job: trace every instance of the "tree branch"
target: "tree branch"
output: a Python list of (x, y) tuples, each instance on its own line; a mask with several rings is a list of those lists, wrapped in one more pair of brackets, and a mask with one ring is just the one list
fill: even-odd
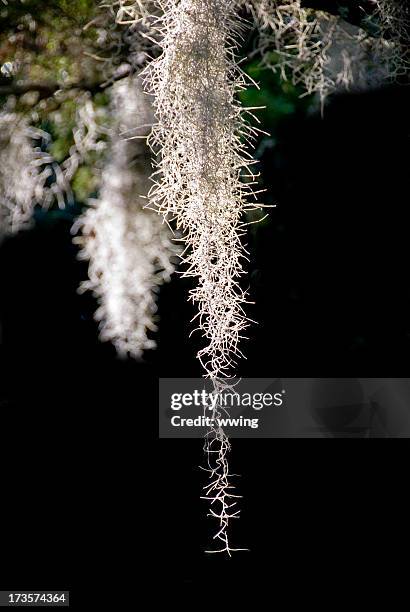
[(12, 82), (8, 84), (0, 84), (0, 96), (7, 96), (11, 95), (20, 96), (30, 92), (38, 92), (41, 100), (52, 96), (58, 91), (71, 91), (76, 89), (88, 91), (92, 93), (97, 93), (105, 89), (110, 86), (115, 82), (120, 80), (130, 75), (132, 71), (131, 65), (128, 70), (112, 76), (110, 79), (102, 81), (81, 81), (67, 85), (63, 85), (55, 82), (43, 81), (45, 82), (28, 82), (22, 83), (16, 82)]

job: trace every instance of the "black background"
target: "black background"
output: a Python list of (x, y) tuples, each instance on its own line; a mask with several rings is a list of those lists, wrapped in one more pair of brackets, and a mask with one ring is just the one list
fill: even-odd
[[(199, 498), (204, 481), (198, 466), (203, 462), (199, 440), (156, 440), (157, 376), (200, 376), (195, 357), (198, 339), (188, 340), (192, 310), (185, 299), (190, 284), (177, 277), (161, 291), (159, 349), (142, 364), (116, 359), (113, 348), (97, 342), (93, 298), (76, 294), (77, 283), (86, 276), (86, 266), (76, 260), (76, 249), (71, 243), (69, 219), (38, 215), (36, 227), (4, 242), (0, 251), (2, 345), (1, 350), (1, 587), (14, 589), (71, 588), (74, 604), (79, 606), (103, 585), (112, 595), (120, 585), (124, 598), (144, 576), (152, 576), (157, 588), (181, 597), (189, 591), (204, 598), (210, 584), (232, 590), (266, 587), (290, 599), (320, 593), (329, 585), (338, 596), (354, 584), (382, 586), (385, 567), (394, 568), (399, 585), (407, 564), (397, 557), (408, 549), (407, 461), (402, 442), (321, 442), (285, 440), (233, 441), (232, 470), (238, 474), (243, 513), (235, 528), (234, 543), (251, 549), (229, 558), (205, 555), (213, 525), (205, 518), (206, 506)], [(243, 348), (248, 358), (240, 366), (240, 376), (407, 377), (410, 352), (410, 296), (407, 210), (409, 89), (403, 88), (335, 98), (323, 117), (295, 118), (282, 128), (280, 152), (267, 152), (262, 159), (263, 178), (277, 207), (271, 213), (271, 222), (248, 237), (252, 254), (248, 280), (255, 303), (249, 314), (256, 321)], [(328, 438), (333, 439), (331, 421)]]

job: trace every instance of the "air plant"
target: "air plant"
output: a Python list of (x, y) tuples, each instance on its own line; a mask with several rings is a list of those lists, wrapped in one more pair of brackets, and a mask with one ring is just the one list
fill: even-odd
[[(163, 12), (157, 27), (161, 55), (150, 63), (144, 73), (147, 91), (153, 95), (156, 120), (148, 142), (156, 156), (153, 184), (149, 194), (151, 206), (182, 231), (184, 249), (182, 254), (183, 276), (194, 277), (196, 283), (188, 298), (199, 308), (194, 322), (205, 343), (198, 353), (205, 375), (213, 381), (215, 394), (220, 393), (228, 378), (233, 375), (237, 358), (242, 356), (239, 343), (248, 324), (244, 308), (248, 295), (241, 283), (247, 253), (241, 241), (246, 229), (241, 217), (246, 209), (257, 207), (253, 187), (256, 181), (250, 147), (258, 132), (245, 118), (246, 111), (240, 107), (236, 94), (248, 86), (248, 80), (237, 64), (237, 40), (242, 26), (236, 15), (237, 3), (233, 0), (169, 0), (160, 4)], [(219, 520), (215, 538), (223, 544), (221, 550), (231, 554), (228, 532), (230, 520), (239, 516), (234, 498), (227, 460), (230, 444), (222, 428), (213, 428), (206, 437), (205, 448), (210, 482), (205, 488), (205, 496), (211, 504), (210, 515)]]

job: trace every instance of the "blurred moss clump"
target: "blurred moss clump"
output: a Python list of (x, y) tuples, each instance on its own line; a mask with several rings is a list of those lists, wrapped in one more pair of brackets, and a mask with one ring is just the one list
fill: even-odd
[(52, 142), (50, 146), (50, 152), (57, 162), (62, 162), (69, 154), (70, 149), (74, 143), (73, 130), (75, 126), (76, 110), (76, 102), (73, 100), (66, 100), (56, 112), (50, 114), (47, 122), (43, 127), (46, 131), (50, 133), (52, 138)]
[[(109, 95), (102, 86), (106, 83), (110, 68), (109, 60), (113, 42), (111, 36), (118, 42), (118, 33), (113, 33), (114, 25), (107, 17), (107, 7), (103, 8), (97, 0), (15, 0), (4, 3), (0, 0), (0, 69), (0, 86), (27, 88), (27, 92), (15, 95), (6, 94), (0, 100), (1, 104), (13, 111), (26, 116), (29, 123), (50, 135), (50, 139), (44, 138), (41, 143), (42, 150), (47, 150), (56, 162), (63, 165), (73, 153), (74, 138), (73, 134), (79, 121), (79, 109), (89, 100), (95, 110), (92, 120), (100, 131), (95, 137), (102, 142), (101, 147), (88, 151), (86, 157), (80, 157), (74, 162), (80, 164), (72, 180), (72, 191), (78, 204), (86, 203), (96, 190), (98, 168), (104, 153), (105, 130), (108, 119), (104, 109), (109, 104)], [(121, 63), (121, 57), (116, 46), (116, 59)], [(82, 128), (87, 138), (87, 124)], [(108, 68), (103, 59), (108, 56)], [(59, 214), (56, 205), (53, 210)]]
[(72, 188), (76, 201), (79, 202), (86, 203), (87, 201), (95, 191), (97, 186), (97, 182), (95, 174), (89, 166), (81, 166), (77, 171), (73, 179), (72, 184)]

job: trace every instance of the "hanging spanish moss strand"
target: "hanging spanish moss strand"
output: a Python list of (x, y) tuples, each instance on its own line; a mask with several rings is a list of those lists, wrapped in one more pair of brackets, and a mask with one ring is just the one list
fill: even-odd
[[(100, 338), (113, 343), (119, 355), (140, 358), (145, 350), (155, 348), (155, 341), (149, 334), (155, 331), (156, 298), (159, 285), (168, 280), (174, 268), (170, 258), (177, 253), (168, 228), (155, 213), (144, 208), (151, 170), (149, 153), (144, 138), (152, 121), (148, 96), (143, 93), (138, 76), (117, 82), (112, 89), (112, 114), (115, 119), (111, 140), (109, 159), (102, 173), (100, 196), (78, 220), (75, 229), (81, 228), (82, 236), (76, 240), (82, 247), (81, 258), (89, 260), (89, 279), (82, 284), (82, 290), (92, 290), (99, 300), (100, 306), (94, 315), (100, 322)], [(141, 125), (141, 129), (134, 129), (136, 125)]]
[(322, 108), (328, 95), (338, 90), (361, 90), (377, 86), (387, 81), (393, 81), (409, 73), (409, 8), (404, 0), (374, 0), (369, 14), (363, 10), (362, 27), (355, 26), (345, 21), (341, 16), (305, 7), (301, 0), (242, 0), (242, 4), (252, 16), (257, 26), (259, 36), (254, 54), (261, 56), (262, 65), (280, 73), (281, 79), (289, 79), (296, 85), (300, 85), (306, 90), (304, 95), (318, 93)]
[(377, 37), (374, 37), (373, 45), (376, 54), (376, 58), (384, 60), (387, 64), (389, 78), (393, 80), (397, 79), (403, 76), (408, 75), (410, 66), (410, 7), (407, 0), (372, 0), (375, 7), (375, 17), (378, 23), (379, 31)]
[(60, 207), (64, 207), (65, 180), (59, 167), (54, 161), (51, 155), (41, 149), (41, 142), (46, 142), (50, 139), (49, 135), (41, 130), (31, 127), (25, 118), (15, 113), (2, 112), (0, 116), (0, 237), (15, 233), (32, 225), (34, 209), (37, 204), (47, 208), (56, 197)]
[[(185, 277), (194, 277), (197, 285), (190, 291), (190, 298), (197, 307), (196, 328), (205, 342), (198, 355), (206, 376), (212, 379), (215, 393), (220, 393), (227, 378), (233, 374), (237, 358), (241, 356), (239, 344), (248, 323), (243, 309), (248, 297), (239, 282), (244, 273), (242, 262), (247, 257), (240, 240), (245, 230), (241, 218), (244, 210), (257, 205), (248, 204), (255, 178), (249, 166), (253, 163), (248, 148), (256, 132), (244, 121), (244, 112), (237, 100), (236, 93), (247, 86), (247, 80), (239, 69), (235, 58), (236, 40), (241, 23), (236, 12), (237, 4), (235, 0), (166, 0), (158, 3), (163, 12), (158, 39), (163, 53), (148, 65), (145, 74), (146, 89), (154, 95), (157, 122), (150, 136), (151, 148), (158, 153), (150, 196), (150, 205), (176, 224), (182, 232), (184, 245), (183, 260)], [(214, 538), (223, 546), (207, 552), (233, 552), (228, 538), (230, 522), (239, 515), (231, 486), (227, 458), (230, 444), (222, 428), (214, 428), (207, 437), (205, 445), (210, 482), (205, 488), (205, 497), (211, 504), (210, 515), (218, 520), (219, 526)], [(244, 173), (250, 180), (246, 184), (240, 179)]]
[(150, 197), (151, 206), (168, 218), (172, 218), (183, 233), (185, 276), (195, 277), (197, 285), (191, 292), (190, 299), (198, 306), (197, 327), (207, 344), (197, 353), (208, 377), (215, 378), (230, 375), (241, 352), (238, 345), (247, 323), (243, 308), (247, 295), (238, 282), (244, 271), (242, 265), (245, 254), (240, 238), (244, 231), (241, 219), (252, 186), (241, 181), (241, 173), (244, 169), (250, 176), (251, 156), (248, 151), (248, 142), (256, 132), (245, 123), (241, 107), (235, 97), (236, 92), (246, 86), (244, 77), (237, 67), (234, 55), (238, 19), (234, 10), (236, 3), (232, 0), (167, 0), (161, 3), (164, 13), (160, 27), (162, 55), (148, 65), (145, 76), (147, 88), (153, 94), (157, 120), (150, 137), (150, 145), (158, 154)]
[[(327, 50), (330, 44), (331, 34), (328, 30), (324, 36), (320, 29), (320, 21), (316, 17), (316, 12), (302, 6), (301, 0), (244, 0), (244, 4), (252, 14), (258, 29), (259, 37), (256, 51), (261, 55), (262, 65), (279, 72), (282, 79), (291, 79), (294, 84), (302, 84), (308, 94), (317, 92), (323, 101), (332, 84), (324, 68), (327, 62)], [(333, 16), (328, 15), (333, 25)]]

